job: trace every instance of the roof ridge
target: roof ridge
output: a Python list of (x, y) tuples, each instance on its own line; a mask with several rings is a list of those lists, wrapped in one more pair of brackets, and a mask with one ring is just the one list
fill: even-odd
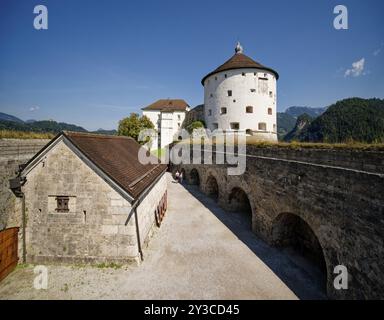
[(132, 137), (120, 135), (111, 135), (101, 134), (90, 132), (81, 132), (64, 130), (61, 132), (65, 135), (70, 137), (71, 135), (74, 136), (74, 135), (83, 136), (94, 137), (103, 139), (108, 139), (112, 138), (114, 139), (118, 138), (123, 139), (129, 139), (134, 140)]

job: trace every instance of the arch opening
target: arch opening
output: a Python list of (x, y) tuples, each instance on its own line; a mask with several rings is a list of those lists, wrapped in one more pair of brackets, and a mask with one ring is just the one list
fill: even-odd
[(218, 184), (216, 178), (211, 175), (210, 175), (207, 180), (206, 187), (206, 191), (207, 195), (214, 199), (216, 201), (218, 200), (219, 196), (219, 189)]
[(249, 198), (248, 197), (244, 190), (238, 187), (234, 187), (236, 188), (233, 188), (230, 194), (229, 193), (228, 203), (230, 211), (240, 213), (242, 216), (246, 221), (250, 228), (252, 227), (252, 209)]
[(312, 273), (319, 288), (324, 292), (326, 292), (327, 273), (326, 263), (321, 245), (317, 237), (310, 226), (301, 218), (295, 214), (287, 213), (283, 213), (278, 216), (272, 228), (272, 240), (274, 245), (278, 247), (287, 249), (295, 257), (300, 259), (304, 258), (304, 262), (309, 268), (314, 269)]
[(195, 168), (191, 170), (190, 175), (190, 184), (199, 186), (200, 184), (200, 179), (198, 171)]

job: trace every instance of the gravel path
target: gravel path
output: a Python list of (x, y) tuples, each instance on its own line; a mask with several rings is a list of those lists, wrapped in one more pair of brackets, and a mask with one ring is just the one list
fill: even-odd
[[(296, 265), (287, 258), (285, 254), (267, 246), (259, 240), (242, 223), (236, 214), (227, 213), (217, 207), (212, 200), (204, 196), (192, 187), (185, 188), (179, 184), (174, 183), (169, 175), (169, 208), (161, 228), (156, 231), (148, 246), (144, 251), (144, 262), (139, 266), (126, 266), (117, 269), (92, 267), (48, 266), (49, 274), (48, 290), (37, 290), (33, 288), (33, 266), (17, 269), (0, 283), (0, 299), (297, 299), (296, 295), (291, 291), (281, 279), (284, 274), (280, 272), (280, 278), (276, 275), (276, 261), (279, 260), (278, 266), (286, 271), (295, 271)], [(308, 285), (305, 280), (296, 291), (313, 298), (317, 293), (316, 289), (309, 288), (306, 292)], [(255, 254), (258, 250), (270, 266), (265, 263)], [(291, 279), (285, 279), (288, 284)], [(297, 283), (292, 279), (291, 283)]]

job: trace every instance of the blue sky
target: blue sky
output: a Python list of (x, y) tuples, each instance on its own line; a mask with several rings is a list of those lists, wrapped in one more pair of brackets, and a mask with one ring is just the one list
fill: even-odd
[[(0, 110), (24, 119), (52, 119), (80, 125), (90, 130), (116, 128), (118, 120), (160, 98), (184, 98), (192, 107), (203, 102), (203, 88), (200, 82), (202, 77), (232, 56), (237, 39), (243, 44), (245, 54), (279, 72), (278, 91), (278, 110), (281, 111), (292, 105), (321, 107), (350, 96), (384, 98), (384, 0), (320, 0), (216, 1), (180, 0), (176, 1), (70, 0), (0, 0)], [(338, 4), (345, 4), (349, 13), (349, 30), (335, 30), (333, 26), (333, 8)], [(48, 7), (48, 30), (35, 30), (33, 26), (33, 8), (40, 3)]]

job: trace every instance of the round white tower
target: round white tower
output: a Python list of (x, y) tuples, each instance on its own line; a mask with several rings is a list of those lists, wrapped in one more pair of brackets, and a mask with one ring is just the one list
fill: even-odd
[(257, 136), (260, 140), (269, 141), (277, 141), (277, 119), (276, 112), (277, 80), (279, 76), (277, 72), (270, 68), (264, 66), (243, 54), (243, 49), (239, 42), (235, 49), (235, 54), (227, 61), (202, 79), (202, 84), (204, 87), (204, 115), (207, 128), (211, 130), (220, 129), (228, 131), (240, 131), (250, 135)]

